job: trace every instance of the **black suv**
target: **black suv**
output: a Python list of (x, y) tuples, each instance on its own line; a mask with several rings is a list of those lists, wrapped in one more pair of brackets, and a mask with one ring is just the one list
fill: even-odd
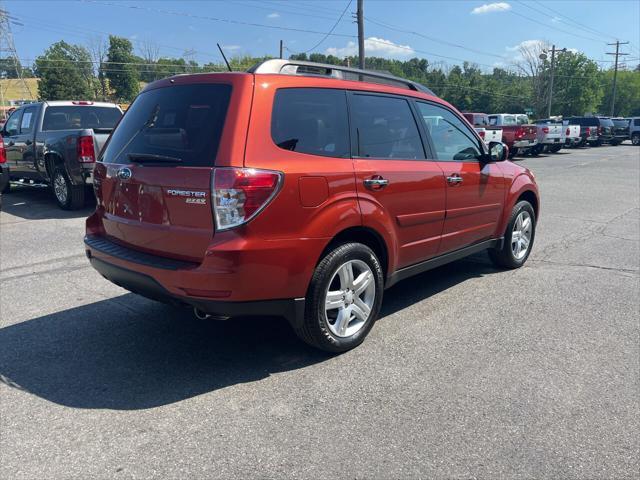
[(564, 120), (568, 120), (570, 124), (577, 124), (581, 126), (581, 145), (589, 144), (591, 146), (599, 146), (605, 143), (610, 143), (612, 146), (621, 143), (614, 138), (614, 125), (611, 119), (607, 117), (602, 117), (588, 116), (586, 117), (572, 117)]
[(613, 130), (614, 138), (612, 144), (616, 143), (617, 144), (624, 142), (626, 140), (630, 139), (630, 127), (630, 120), (623, 118), (613, 118), (612, 121), (614, 125), (614, 132)]

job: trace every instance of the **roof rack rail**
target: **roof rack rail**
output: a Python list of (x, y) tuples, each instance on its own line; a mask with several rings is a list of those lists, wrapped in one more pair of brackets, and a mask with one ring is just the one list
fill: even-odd
[(353, 81), (360, 81), (388, 85), (426, 93), (433, 96), (436, 96), (433, 91), (423, 85), (416, 82), (380, 72), (312, 62), (294, 60), (278, 59), (270, 59), (255, 65), (247, 70), (248, 73), (261, 74), (280, 74), (314, 76), (320, 76)]

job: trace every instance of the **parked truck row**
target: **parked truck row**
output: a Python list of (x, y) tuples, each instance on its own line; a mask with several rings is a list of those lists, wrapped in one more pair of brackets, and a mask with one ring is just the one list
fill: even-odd
[(493, 141), (501, 141), (509, 147), (509, 153), (511, 157), (520, 154), (528, 154), (536, 156), (544, 152), (555, 153), (564, 148), (568, 148), (590, 146), (594, 147), (606, 144), (616, 146), (626, 140), (631, 140), (634, 145), (640, 145), (640, 118), (614, 118), (595, 116), (571, 117), (567, 118), (555, 117), (539, 119), (532, 123), (526, 114), (491, 114), (472, 112), (468, 112), (463, 115), (486, 142)]

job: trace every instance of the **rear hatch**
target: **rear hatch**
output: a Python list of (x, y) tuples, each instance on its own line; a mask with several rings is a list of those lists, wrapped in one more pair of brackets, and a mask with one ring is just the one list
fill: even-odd
[(211, 177), (231, 98), (232, 86), (226, 83), (184, 83), (175, 85), (164, 82), (167, 86), (148, 90), (139, 95), (127, 112), (106, 145), (95, 171), (95, 183), (104, 232), (108, 238), (118, 244), (152, 254), (192, 261), (201, 260), (214, 232), (210, 195), (211, 189)]
[(614, 125), (611, 119), (607, 118), (601, 118), (599, 119), (600, 127), (600, 135), (607, 137), (609, 137), (613, 136), (614, 132)]

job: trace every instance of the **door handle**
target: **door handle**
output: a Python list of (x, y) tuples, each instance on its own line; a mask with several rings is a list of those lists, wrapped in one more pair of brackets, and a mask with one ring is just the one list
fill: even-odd
[(453, 175), (447, 177), (447, 181), (450, 185), (454, 186), (462, 183), (464, 179), (457, 174), (453, 174)]
[(379, 190), (385, 188), (389, 184), (389, 180), (385, 179), (377, 174), (376, 176), (364, 180), (364, 186), (371, 190)]

